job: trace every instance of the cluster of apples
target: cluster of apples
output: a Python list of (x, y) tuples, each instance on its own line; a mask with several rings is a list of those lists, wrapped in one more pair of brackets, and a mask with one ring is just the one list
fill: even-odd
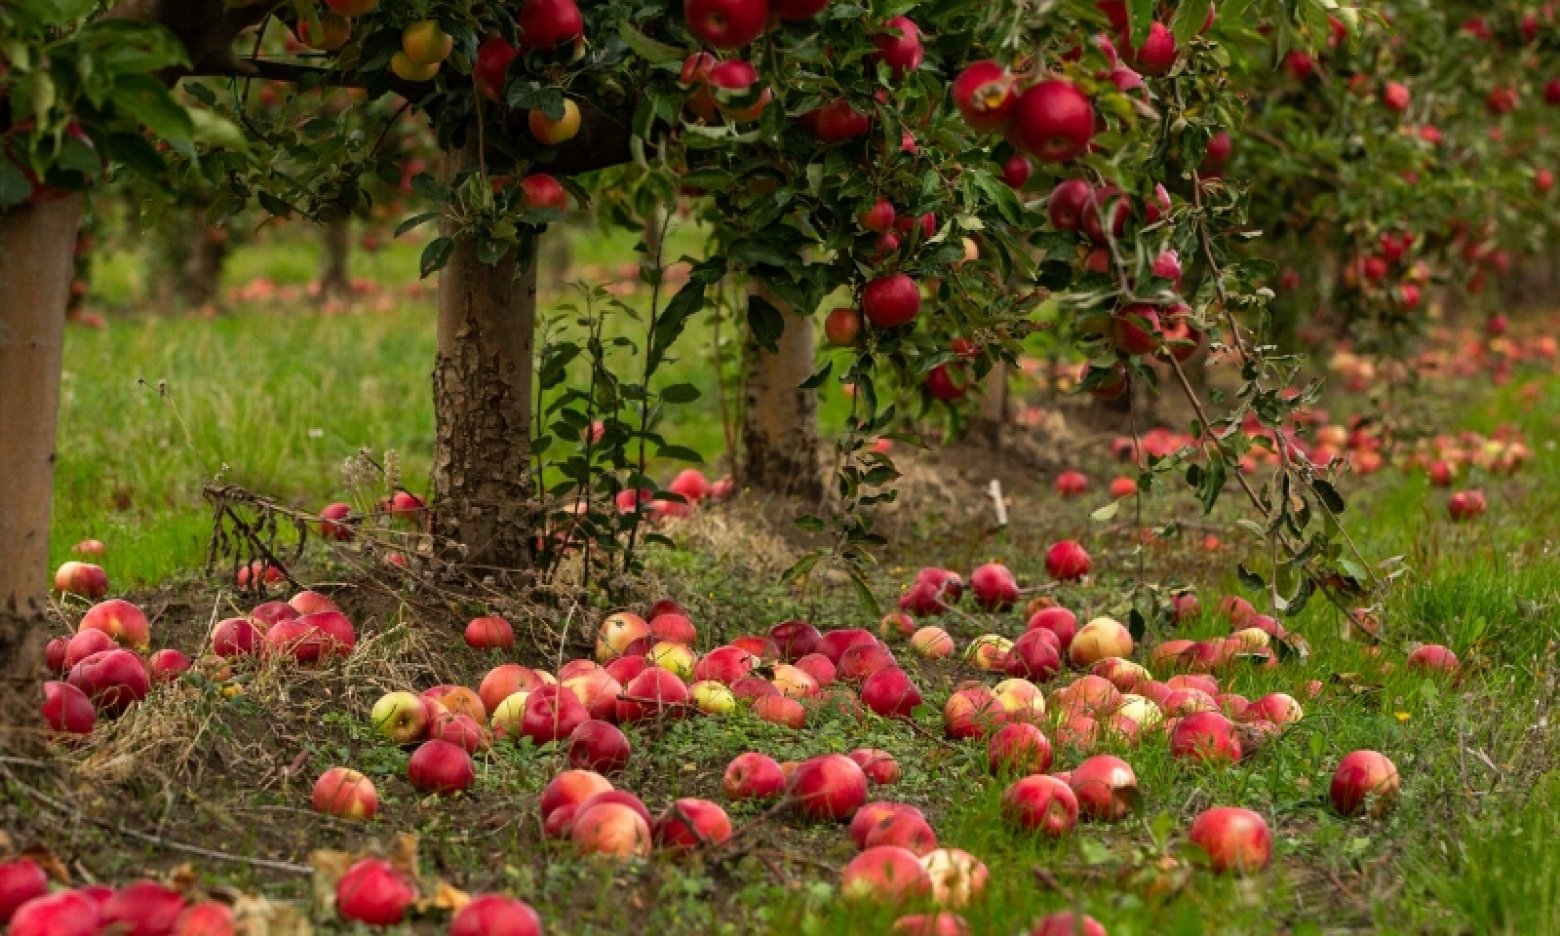
[[(616, 495), (615, 504), (620, 513), (631, 513), (637, 510), (648, 515), (652, 520), (679, 519), (689, 517), (702, 503), (728, 501), (735, 492), (735, 480), (729, 476), (711, 482), (699, 469), (684, 469), (678, 473), (666, 487), (666, 492), (677, 495), (681, 501), (655, 496), (656, 492), (648, 489), (625, 489)], [(593, 431), (605, 431), (603, 427)]]
[[(387, 860), (371, 857), (355, 861), (337, 881), (335, 889), (336, 911), (341, 920), (373, 926), (387, 926), (401, 923), (419, 899), (419, 889), (415, 879)], [(500, 894), (481, 894), (472, 897), (453, 915), (449, 929), (450, 936), (487, 936), (494, 933), (509, 936), (540, 936), (543, 931), (540, 917), (531, 906), (520, 900)]]
[(101, 884), (51, 892), (45, 869), (30, 859), (22, 858), (0, 864), (0, 924), (7, 925), (7, 936), (96, 936), (101, 933), (133, 933), (137, 936), (235, 936), (237, 929), (232, 908), (217, 901), (190, 902), (183, 892), (151, 880), (140, 880), (116, 889)]
[[(96, 563), (78, 560), (67, 560), (57, 568), (54, 578), (54, 590), (62, 595), (71, 595), (93, 601), (101, 600), (109, 592), (109, 581), (105, 570)], [(92, 559), (100, 558), (106, 554), (106, 546), (100, 540), (88, 539), (80, 542), (71, 548), (73, 554)]]
[[(91, 606), (82, 616), (72, 637), (53, 637), (45, 646), (45, 663), (50, 672), (66, 678), (45, 682), (41, 713), (49, 728), (63, 735), (85, 735), (94, 728), (99, 715), (116, 716), (146, 697), (154, 685), (172, 682), (193, 666), (189, 655), (170, 647), (151, 652), (151, 626), (143, 609), (123, 599), (110, 599)], [(307, 664), (350, 653), (357, 641), (352, 623), (326, 595), (304, 590), (287, 602), (271, 601), (257, 606), (247, 616), (225, 619), (214, 626), (211, 636), (212, 675), (226, 680), (233, 659), (258, 654)]]

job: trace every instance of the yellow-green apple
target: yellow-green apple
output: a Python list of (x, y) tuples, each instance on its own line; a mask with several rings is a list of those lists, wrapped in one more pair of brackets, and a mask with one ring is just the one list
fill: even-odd
[(627, 765), (631, 755), (631, 747), (624, 733), (609, 722), (592, 719), (579, 725), (569, 736), (568, 757), (571, 766), (580, 769), (608, 773), (620, 770)]
[(698, 661), (697, 654), (690, 648), (684, 644), (667, 641), (661, 641), (651, 646), (646, 656), (651, 664), (673, 674), (681, 680), (688, 680), (692, 678)]
[(1273, 692), (1258, 698), (1251, 706), (1250, 710), (1254, 716), (1267, 720), (1281, 727), (1296, 723), (1302, 719), (1304, 714), (1301, 704), (1289, 694), (1278, 692)]
[(1052, 578), (1061, 581), (1075, 581), (1083, 578), (1090, 572), (1091, 560), (1086, 550), (1077, 541), (1063, 540), (1052, 545), (1047, 552), (1045, 561), (1048, 573)]
[(436, 66), (449, 57), (453, 50), (453, 37), (445, 31), (436, 20), (419, 20), (407, 25), (402, 32), (402, 50), (413, 65)]
[(924, 856), (938, 847), (936, 833), (921, 815), (906, 811), (894, 811), (886, 813), (874, 822), (867, 831), (862, 845), (863, 849), (886, 845), (904, 848), (918, 856)]
[(1207, 763), (1236, 763), (1242, 755), (1239, 739), (1232, 722), (1217, 711), (1202, 711), (1180, 717), (1171, 733), (1170, 748), (1173, 757), (1190, 759)]
[(625, 647), (636, 640), (649, 636), (649, 628), (644, 619), (635, 614), (626, 611), (615, 613), (606, 618), (600, 626), (596, 641), (596, 658), (598, 662), (605, 663), (621, 655)]
[(1129, 719), (1141, 729), (1149, 729), (1157, 726), (1163, 722), (1163, 712), (1153, 701), (1141, 695), (1128, 693), (1123, 695), (1119, 706), (1116, 711), (1116, 715)]
[(774, 695), (757, 698), (753, 702), (753, 710), (756, 716), (764, 721), (797, 730), (805, 726), (806, 710), (798, 700), (782, 695)]
[(773, 669), (773, 674), (770, 681), (786, 697), (798, 699), (816, 695), (819, 690), (818, 682), (805, 671), (791, 664), (778, 664)]
[(1397, 769), (1390, 759), (1373, 750), (1357, 750), (1344, 757), (1335, 772), (1330, 785), (1330, 798), (1335, 810), (1346, 816), (1352, 816), (1365, 812), (1378, 817), (1384, 814), (1396, 800), (1401, 783)]
[(620, 858), (647, 857), (652, 849), (652, 834), (648, 821), (630, 806), (616, 802), (602, 802), (576, 812), (570, 834), (571, 839), (582, 854)]
[(432, 711), (423, 698), (409, 691), (392, 691), (382, 696), (371, 709), (370, 718), (375, 729), (385, 738), (397, 744), (412, 744), (423, 739), (432, 720)]
[(378, 808), (378, 798), (374, 785), (365, 775), (351, 768), (338, 766), (327, 769), (318, 778), (313, 788), (311, 803), (315, 811), (345, 819), (364, 820), (373, 818)]
[(499, 616), (484, 616), (472, 619), (465, 628), (464, 637), (468, 646), (478, 649), (507, 649), (512, 647), (515, 639), (512, 627), (508, 621)]
[(885, 903), (904, 903), (921, 899), (930, 893), (932, 883), (915, 852), (891, 844), (867, 848), (850, 861), (841, 872), (841, 894), (846, 900)]
[(62, 594), (69, 594), (95, 601), (101, 598), (107, 593), (109, 584), (106, 574), (102, 568), (94, 564), (77, 561), (68, 561), (61, 564), (57, 570), (54, 579), (54, 588)]
[(654, 841), (663, 848), (678, 850), (721, 845), (731, 838), (732, 826), (728, 816), (720, 806), (708, 800), (696, 798), (681, 798), (674, 801), (656, 820), (653, 826)]
[(900, 766), (893, 756), (887, 751), (869, 748), (860, 748), (849, 752), (848, 757), (859, 765), (871, 784), (878, 785), (890, 785), (896, 783), (901, 779), (902, 773)]
[(988, 767), (992, 774), (1002, 776), (1042, 774), (1048, 771), (1053, 759), (1052, 746), (1042, 731), (1034, 725), (1022, 721), (1005, 725), (990, 735), (988, 742)]
[(727, 715), (736, 708), (737, 700), (730, 688), (719, 682), (712, 680), (700, 680), (688, 686), (691, 702), (703, 713), (709, 715)]
[(532, 108), (528, 113), (527, 122), (531, 135), (543, 144), (550, 146), (560, 145), (572, 139), (578, 134), (581, 123), (581, 112), (578, 105), (571, 99), (563, 99), (562, 114), (556, 119), (548, 115), (543, 108)]
[(408, 763), (407, 774), (409, 782), (420, 792), (448, 795), (467, 789), (475, 779), (475, 768), (470, 756), (464, 748), (443, 740), (433, 739), (424, 742), (414, 751)]
[(1078, 801), (1080, 812), (1093, 819), (1108, 821), (1120, 820), (1134, 810), (1138, 799), (1137, 780), (1131, 766), (1119, 758), (1111, 755), (1096, 755), (1081, 762), (1071, 773), (1070, 786)]
[(111, 599), (95, 605), (84, 614), (77, 628), (78, 632), (89, 630), (99, 630), (111, 637), (121, 646), (133, 649), (146, 649), (150, 642), (150, 625), (146, 616), (138, 606), (121, 599)]
[(546, 816), (561, 806), (577, 806), (597, 794), (612, 790), (613, 786), (607, 778), (591, 770), (573, 769), (560, 772), (544, 787), (539, 799), (539, 807), (542, 815)]
[(1124, 625), (1112, 618), (1103, 616), (1091, 620), (1078, 631), (1069, 647), (1069, 658), (1075, 667), (1087, 668), (1108, 657), (1130, 658), (1133, 650), (1133, 640), (1130, 632)]
[(336, 911), (344, 921), (379, 926), (392, 925), (401, 921), (418, 896), (414, 883), (387, 860), (375, 858), (366, 858), (353, 863), (336, 883)]
[(1041, 772), (1018, 779), (1005, 790), (1002, 800), (1002, 811), (1007, 820), (1023, 830), (1055, 838), (1068, 834), (1075, 827), (1079, 814), (1079, 801), (1065, 780)]
[(754, 799), (772, 799), (782, 795), (787, 781), (778, 762), (764, 754), (752, 751), (736, 756), (728, 765), (723, 775), (723, 789), (728, 798), (733, 800)]
[(151, 685), (144, 664), (134, 653), (122, 648), (98, 651), (77, 663), (70, 670), (67, 681), (87, 695), (101, 713), (118, 714), (146, 697)]
[(978, 668), (989, 672), (1002, 671), (1006, 666), (1009, 655), (1013, 646), (1013, 641), (1001, 635), (995, 634), (985, 634), (974, 639), (964, 653), (965, 659)]
[(623, 725), (662, 715), (676, 717), (682, 714), (681, 708), (688, 702), (688, 691), (684, 683), (674, 674), (656, 667), (649, 667), (628, 682), (615, 704), (616, 720)]
[(1000, 720), (1037, 721), (1045, 715), (1046, 705), (1044, 694), (1037, 686), (1027, 680), (1015, 677), (1003, 680), (992, 687), (993, 696), (1001, 711)]
[(1271, 858), (1272, 838), (1268, 825), (1261, 815), (1249, 809), (1234, 807), (1213, 807), (1202, 812), (1194, 820), (1189, 831), (1189, 840), (1206, 854), (1210, 868), (1217, 873), (1232, 872), (1241, 874), (1263, 870)]
[(920, 628), (910, 637), (910, 645), (913, 651), (926, 659), (942, 659), (952, 654), (955, 649), (953, 638), (942, 628), (928, 625)]
[[(82, 735), (89, 734), (96, 725), (96, 711), (86, 693), (77, 687), (61, 681), (49, 681), (44, 684), (44, 700), (40, 708), (40, 712), (47, 726), (53, 731), (67, 734)], [(5, 915), (0, 912), (0, 920)], [(4, 902), (0, 896), (0, 903)]]
[(881, 716), (893, 718), (908, 718), (914, 709), (923, 702), (923, 695), (906, 673), (895, 666), (875, 672), (864, 681), (861, 692), (861, 701), (868, 709)]
[(439, 62), (425, 65), (414, 62), (404, 51), (398, 50), (393, 53), (389, 62), (390, 70), (398, 77), (406, 81), (415, 82), (429, 81), (436, 76), (442, 66)]
[(488, 721), (489, 728), (497, 739), (516, 739), (521, 736), (521, 732), (527, 699), (531, 696), (529, 690), (518, 690), (502, 700), (494, 709)]
[(989, 875), (986, 865), (970, 853), (961, 849), (943, 847), (921, 855), (921, 862), (931, 880), (933, 900), (940, 906), (961, 907), (983, 895)]
[(449, 936), (542, 936), (543, 930), (540, 918), (536, 911), (523, 901), (499, 894), (483, 894), (474, 897), (456, 912), (450, 923)]
[(1131, 661), (1116, 657), (1107, 657), (1096, 662), (1090, 669), (1090, 673), (1106, 679), (1120, 691), (1124, 693), (1134, 692), (1153, 679), (1152, 674), (1145, 668)]
[(788, 784), (788, 795), (795, 802), (797, 810), (805, 817), (822, 820), (846, 820), (867, 801), (867, 780), (861, 768), (848, 757), (838, 754), (827, 754), (811, 758), (798, 765)]

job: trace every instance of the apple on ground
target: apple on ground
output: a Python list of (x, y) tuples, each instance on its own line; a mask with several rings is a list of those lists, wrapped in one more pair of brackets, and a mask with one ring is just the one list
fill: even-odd
[(850, 861), (841, 872), (841, 894), (848, 901), (864, 901), (884, 903), (900, 903), (912, 901), (929, 894), (932, 887), (931, 879), (915, 853), (897, 846), (885, 845), (867, 848)]
[(365, 858), (351, 865), (339, 880), (336, 887), (336, 911), (346, 921), (382, 926), (399, 923), (417, 898), (415, 884), (385, 859)]
[(543, 930), (540, 918), (536, 911), (523, 901), (500, 894), (483, 894), (475, 896), (455, 913), (450, 923), (449, 936), (542, 936)]
[(866, 802), (868, 781), (860, 767), (848, 757), (836, 753), (809, 758), (798, 766), (788, 785), (789, 796), (794, 800), (798, 811), (808, 818), (820, 820), (846, 820)]
[(754, 751), (740, 754), (730, 762), (723, 775), (723, 790), (731, 800), (753, 799), (773, 799), (783, 794), (787, 782), (779, 763), (769, 756)]
[(1251, 810), (1237, 807), (1213, 807), (1199, 814), (1192, 823), (1189, 833), (1189, 841), (1206, 853), (1210, 868), (1216, 872), (1250, 873), (1261, 870), (1269, 864), (1272, 847), (1272, 838), (1267, 824), (1261, 815)]
[(358, 771), (345, 767), (332, 767), (321, 774), (313, 788), (311, 803), (315, 811), (345, 819), (364, 820), (373, 818), (378, 809), (378, 797), (374, 786), (368, 778)]
[(470, 756), (464, 748), (442, 740), (434, 739), (423, 742), (413, 753), (408, 763), (407, 776), (412, 786), (421, 792), (448, 795), (466, 790), (475, 781), (475, 767)]

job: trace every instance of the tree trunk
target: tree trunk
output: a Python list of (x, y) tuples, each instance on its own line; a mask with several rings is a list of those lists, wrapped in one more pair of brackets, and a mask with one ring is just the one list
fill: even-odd
[(15, 749), (6, 737), (19, 719), (30, 724), (35, 717), (37, 680), (41, 668), (49, 568), (49, 535), (65, 316), (73, 273), (72, 256), (82, 210), (81, 196), (70, 196), (53, 202), (0, 212), (0, 295), (6, 296), (0, 323), (0, 468), (8, 487), (7, 497), (0, 498), (0, 748)]
[(998, 359), (986, 376), (982, 386), (979, 411), (971, 422), (970, 434), (980, 444), (993, 450), (1002, 448), (1002, 432), (1008, 421), (1008, 363)]
[[(227, 230), (197, 221), (190, 244), (190, 252), (185, 261), (179, 283), (179, 294), (189, 308), (203, 308), (216, 302), (219, 296), (222, 269), (229, 250)], [(204, 215), (203, 208), (193, 213), (197, 219)]]
[(750, 302), (758, 295), (781, 312), (785, 327), (778, 341), (778, 353), (771, 353), (749, 336), (745, 350), (745, 401), (741, 433), (743, 452), (740, 476), (743, 483), (761, 491), (791, 495), (810, 500), (820, 500), (824, 489), (817, 432), (817, 401), (815, 391), (799, 387), (812, 374), (816, 348), (812, 318), (801, 316), (776, 297), (756, 284), (750, 288)]
[[(533, 558), (533, 536), (537, 523), (530, 459), (533, 346), (536, 318), (537, 236), (530, 245), (523, 275), (517, 277), (517, 259), (513, 250), (494, 267), (480, 262), (475, 241), (458, 240), (440, 278), (436, 360), (433, 376), (436, 431), (433, 472), (435, 533), (454, 546), (447, 557), (471, 565), (507, 570), (529, 568)], [(474, 148), (447, 154), (447, 171), (475, 164)]]
[(322, 302), (334, 299), (345, 299), (350, 295), (351, 285), (348, 269), (352, 228), (350, 215), (326, 223), (323, 228), (323, 253), (320, 277), (320, 292), (319, 297)]

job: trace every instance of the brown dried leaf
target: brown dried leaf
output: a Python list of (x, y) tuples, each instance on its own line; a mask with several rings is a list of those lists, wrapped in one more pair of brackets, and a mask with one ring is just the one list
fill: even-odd
[(451, 913), (457, 912), (468, 904), (472, 899), (469, 893), (456, 888), (445, 881), (441, 879), (436, 881), (432, 895), (418, 900), (416, 906), (419, 913), (425, 913), (431, 910), (447, 911)]
[[(35, 845), (22, 852), (18, 857), (27, 859), (38, 865), (52, 881), (64, 885), (71, 885), (71, 874), (61, 860), (43, 845)], [(9, 849), (0, 848), (0, 851), (9, 851)]]
[(239, 936), (312, 936), (313, 930), (307, 916), (294, 904), (245, 895), (238, 898), (233, 905), (236, 930)]
[(309, 854), (309, 863), (313, 871), (311, 886), (314, 914), (317, 918), (328, 919), (335, 915), (335, 892), (338, 882), (355, 859), (347, 852), (332, 850), (317, 850)]
[(419, 839), (417, 835), (403, 832), (398, 834), (392, 842), (386, 858), (395, 868), (415, 881), (420, 881), (418, 869), (418, 851)]

